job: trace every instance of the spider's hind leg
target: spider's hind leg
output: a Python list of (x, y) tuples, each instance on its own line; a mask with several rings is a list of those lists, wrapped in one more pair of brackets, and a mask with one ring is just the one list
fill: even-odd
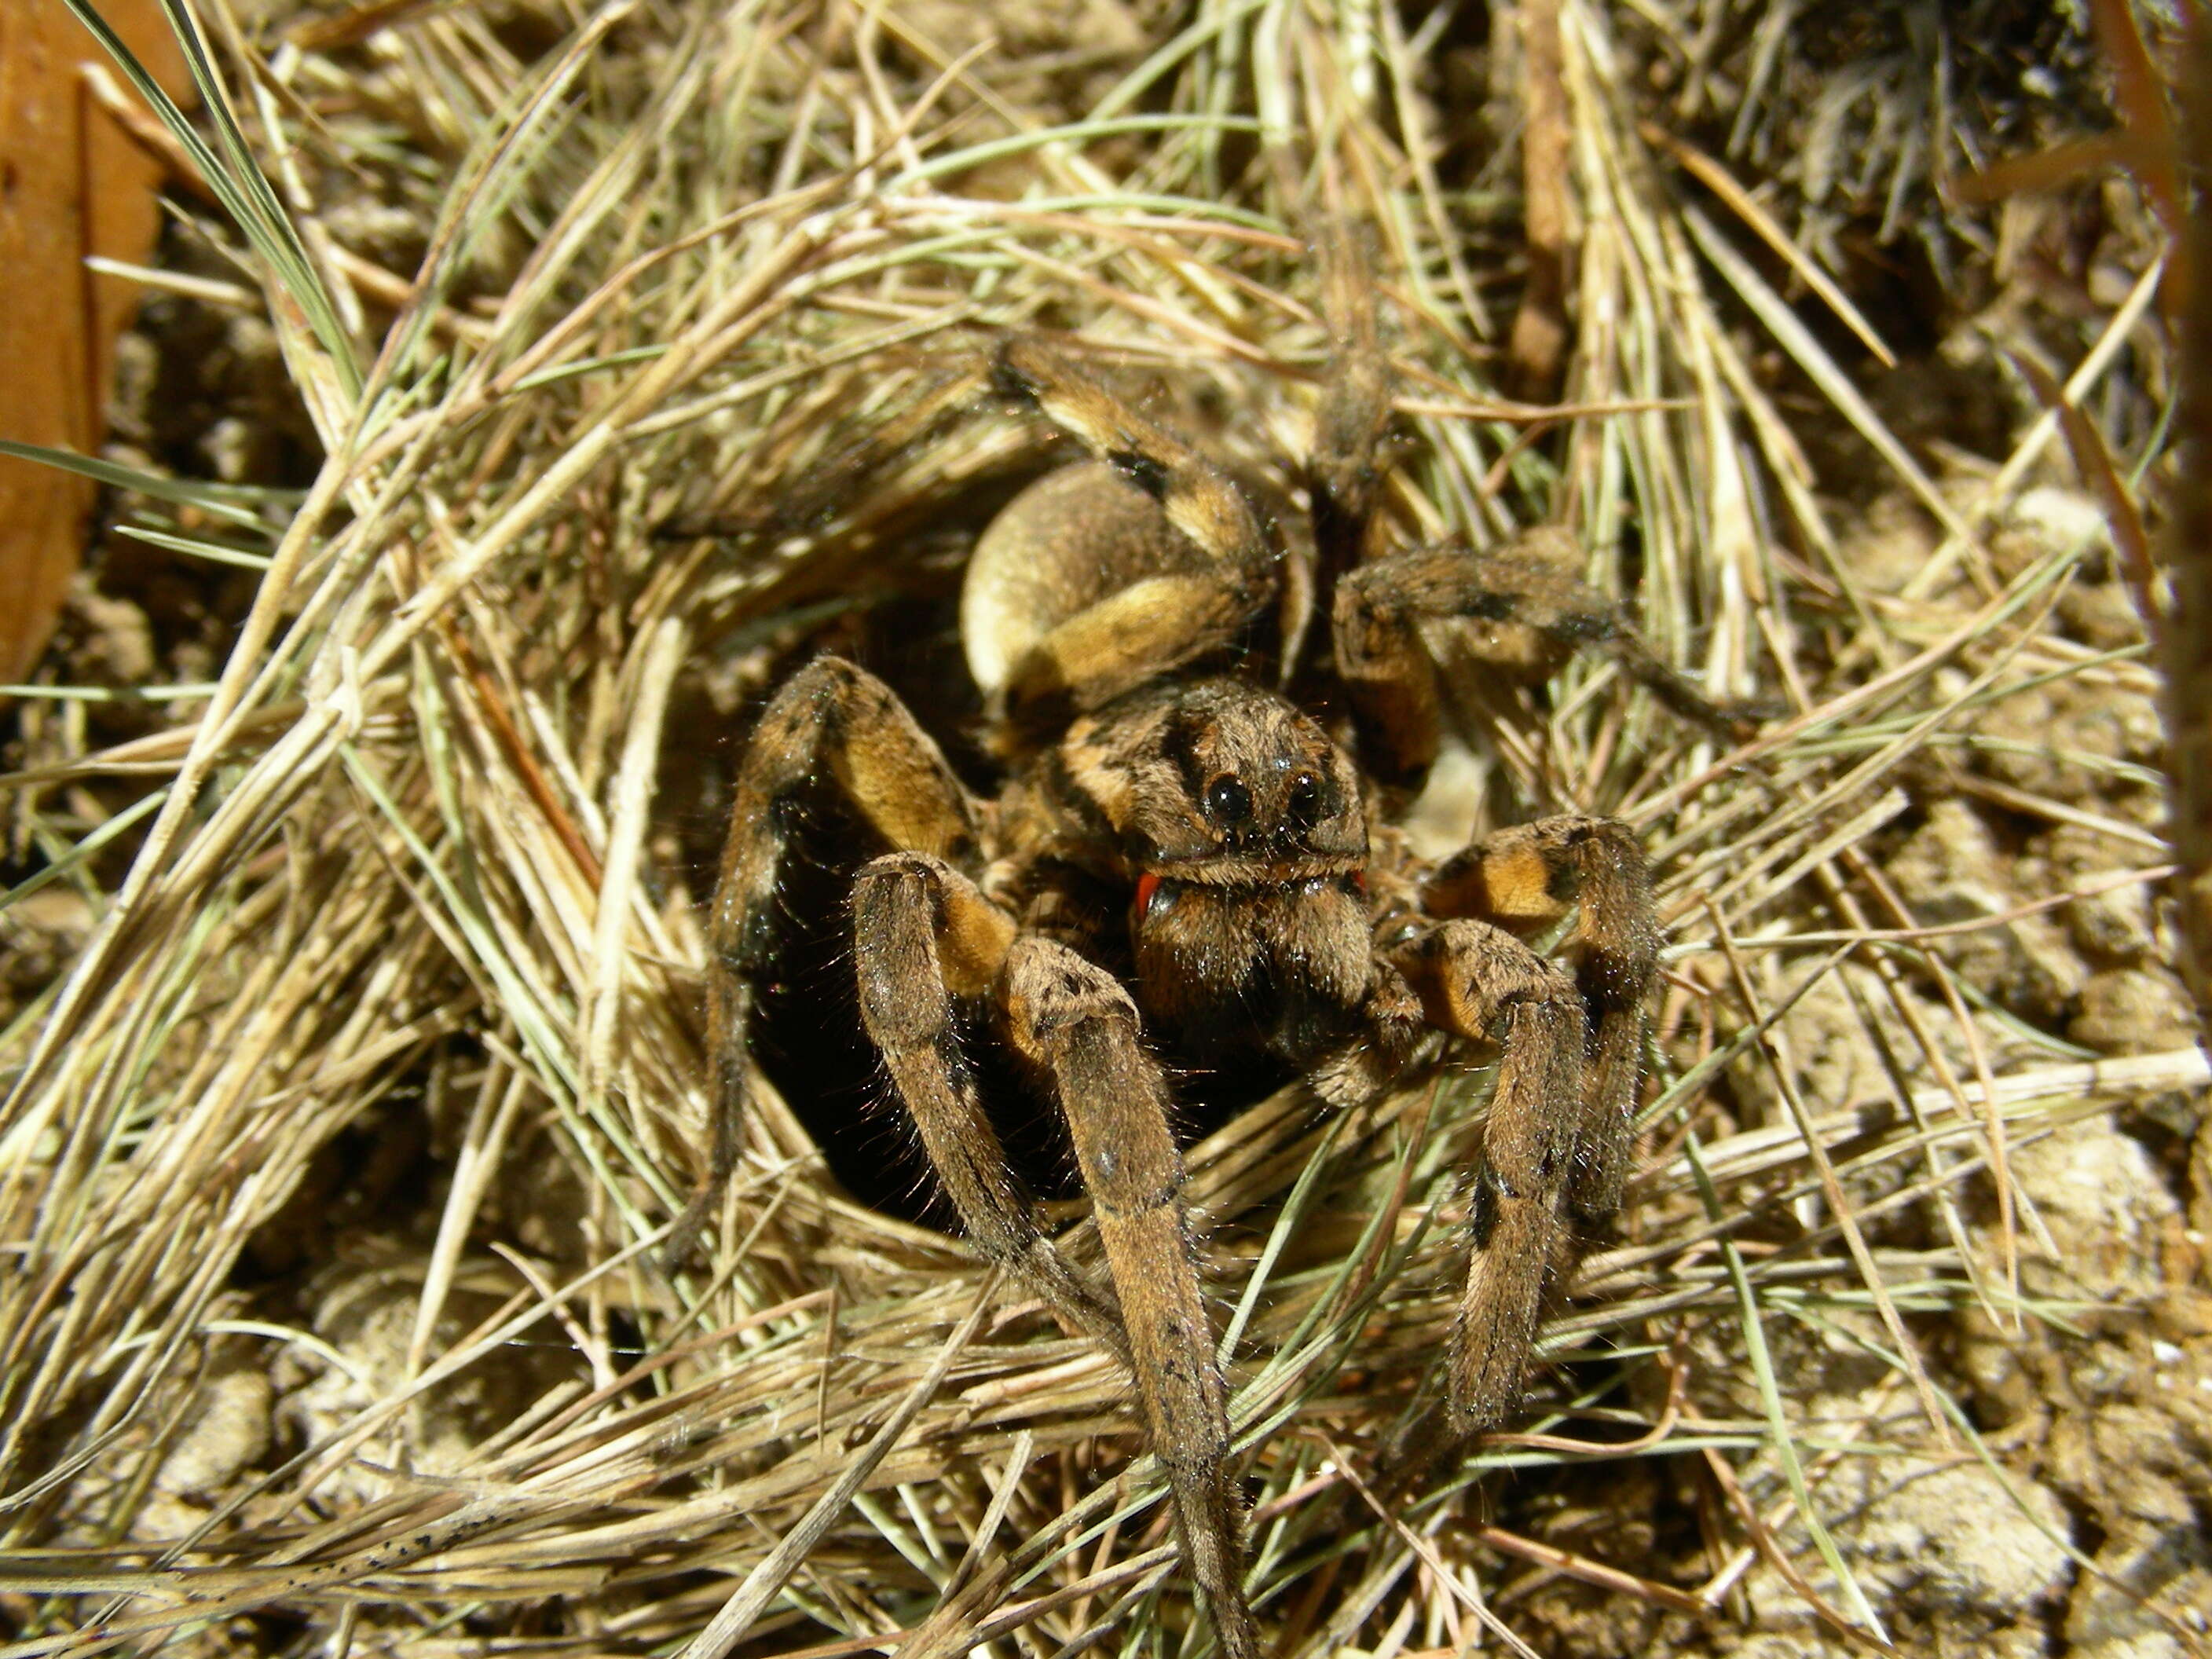
[(823, 656), (803, 667), (770, 701), (748, 744), (740, 766), (708, 927), (708, 1024), (715, 1073), (712, 1147), (708, 1176), (672, 1232), (664, 1255), (673, 1265), (688, 1261), (737, 1162), (747, 1092), (746, 1073), (756, 980), (769, 969), (780, 944), (778, 889), (805, 796), (824, 766), (861, 817), (890, 845), (963, 862), (976, 855), (980, 813), (935, 744), (884, 683), (842, 659)]
[(1336, 587), (1345, 574), (1366, 562), (1369, 536), (1385, 479), (1383, 447), (1393, 417), (1394, 375), (1378, 331), (1369, 270), (1374, 259), (1370, 239), (1340, 228), (1325, 240), (1323, 256), (1323, 309), (1333, 337), (1306, 472), (1316, 558), (1315, 602), (1322, 618), (1331, 616)]

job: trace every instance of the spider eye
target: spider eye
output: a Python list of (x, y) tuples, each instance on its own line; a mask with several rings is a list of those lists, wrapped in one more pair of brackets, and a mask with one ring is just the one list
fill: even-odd
[(1249, 788), (1233, 776), (1223, 775), (1215, 779), (1206, 789), (1205, 804), (1208, 815), (1223, 826), (1234, 826), (1246, 822), (1251, 815), (1253, 802)]
[(1286, 804), (1286, 814), (1290, 820), (1301, 829), (1311, 829), (1322, 817), (1322, 787), (1321, 779), (1312, 771), (1301, 771), (1291, 779)]

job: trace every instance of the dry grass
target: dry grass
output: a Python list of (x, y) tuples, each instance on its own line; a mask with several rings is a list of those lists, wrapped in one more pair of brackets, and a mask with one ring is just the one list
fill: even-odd
[[(969, 11), (621, 0), (588, 15), (426, 8), (258, 36), (220, 2), (202, 16), (210, 106), (236, 112), (204, 157), (328, 458), (302, 500), (185, 487), (135, 509), (152, 533), (266, 567), (222, 676), (127, 750), (58, 755), (10, 779), (99, 919), (86, 948), (6, 1036), (15, 1080), (0, 1143), (0, 1601), (18, 1634), (0, 1659), (155, 1644), (474, 1651), (1050, 1653), (1188, 1639), (1160, 1494), (1106, 1361), (1007, 1297), (952, 1243), (842, 1200), (793, 1116), (772, 1103), (753, 1124), (710, 1275), (665, 1278), (653, 1251), (704, 1159), (698, 899), (672, 810), (726, 763), (727, 714), (831, 621), (890, 593), (943, 589), (944, 527), (1036, 458), (1037, 438), (981, 404), (965, 377), (993, 330), (1048, 328), (1208, 408), (1264, 463), (1296, 453), (1326, 346), (1308, 237), (1340, 218), (1367, 221), (1414, 443), (1393, 507), (1413, 532), (1568, 522), (1665, 654), (1727, 693), (1780, 689), (1794, 712), (1726, 753), (1589, 663), (1492, 724), (1485, 814), (1589, 805), (1630, 816), (1656, 850), (1674, 939), (1631, 1217), (1551, 1327), (1552, 1408), (1402, 1506), (1374, 1500), (1375, 1454), (1425, 1401), (1455, 1271), (1455, 1194), (1485, 1079), (1453, 1075), (1327, 1123), (1297, 1097), (1267, 1101), (1190, 1154), (1255, 1499), (1254, 1598), (1284, 1655), (1504, 1644), (1529, 1589), (1563, 1573), (1695, 1627), (1771, 1572), (1869, 1644), (1883, 1615), (1830, 1536), (1827, 1482), (1850, 1459), (1979, 1443), (1920, 1340), (1937, 1315), (1978, 1304), (2002, 1325), (2052, 1313), (2019, 1290), (2008, 1149), (2115, 1101), (2203, 1084), (2195, 1049), (2100, 1062), (1963, 990), (1933, 941), (2007, 917), (1934, 925), (1887, 880), (1866, 844), (1974, 749), (1977, 713), (2029, 683), (2148, 688), (2139, 653), (2086, 651), (2050, 623), (2081, 549), (1997, 568), (1986, 539), (2020, 488), (2059, 463), (2046, 420), (1971, 493), (1931, 477), (1777, 284), (1819, 266), (1713, 155), (1692, 191), (1621, 67), (1614, 15), (1585, 0), (1556, 9), (1579, 248), (1559, 410), (1499, 398), (1522, 262), (1511, 155), (1484, 171), (1434, 80), (1447, 41), (1404, 35), (1396, 9), (1206, 4), (1118, 81), (1087, 39), (994, 53)], [(1534, 1538), (1498, 1503), (1602, 1460), (1698, 1462), (1719, 1496), (1701, 1572), (1654, 1574)], [(1797, 434), (1816, 419), (1942, 527), (1921, 580), (1884, 594), (1856, 575)], [(1841, 1345), (1887, 1375), (1891, 1412), (1837, 1431), (1797, 1409), (1791, 1354)], [(302, 1377), (276, 1451), (210, 1452), (223, 1378), (279, 1364)], [(1814, 1093), (1786, 1013), (1828, 996), (1886, 1067), (1841, 1099)], [(420, 273), (379, 273), (324, 221), (368, 182), (426, 226)], [(427, 1122), (429, 1189), (332, 1230), (382, 1133)], [(2058, 374), (2087, 407), (2145, 319), (2147, 278)], [(2134, 830), (2108, 886), (2159, 876), (2157, 837)], [(137, 837), (126, 879), (101, 890), (94, 854)], [(2096, 811), (1994, 783), (2026, 817)], [(1504, 38), (1493, 122), (1520, 101)], [(1815, 403), (1776, 401), (1777, 366)], [(528, 62), (513, 40), (567, 33)]]

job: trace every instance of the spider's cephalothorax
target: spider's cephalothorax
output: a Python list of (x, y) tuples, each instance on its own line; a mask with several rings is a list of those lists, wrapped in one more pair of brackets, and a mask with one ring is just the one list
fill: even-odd
[(1073, 722), (1063, 740), (1036, 765), (1031, 790), (1011, 797), (1013, 812), (1036, 808), (1040, 823), (1020, 826), (1059, 861), (1088, 869), (1126, 892), (1127, 958), (1137, 1002), (1151, 1033), (1189, 1062), (1214, 1066), (1260, 1058), (1297, 1070), (1366, 1033), (1372, 924), (1364, 890), (1369, 847), (1364, 805), (1351, 761), (1317, 725), (1271, 690), (1221, 678), (1141, 688)]
[[(1548, 530), (1480, 556), (1458, 543), (1376, 554), (1369, 544), (1389, 382), (1369, 327), (1356, 325), (1332, 367), (1307, 477), (1314, 545), (1293, 564), (1237, 484), (1200, 454), (1037, 345), (1011, 340), (992, 359), (995, 386), (1084, 443), (1095, 459), (1034, 484), (992, 522), (969, 562), (962, 635), (1006, 773), (995, 799), (976, 799), (884, 684), (844, 659), (818, 657), (776, 692), (744, 753), (711, 923), (710, 1012), (721, 1093), (712, 1177), (678, 1235), (689, 1244), (735, 1158), (757, 994), (777, 968), (779, 884), (807, 790), (830, 781), (889, 851), (860, 868), (851, 887), (851, 940), (861, 1021), (973, 1246), (1129, 1365), (1152, 1443), (1168, 1470), (1183, 1546), (1231, 1659), (1255, 1656), (1224, 1395), (1188, 1233), (1168, 1066), (1302, 1076), (1337, 1104), (1388, 1084), (1431, 1030), (1496, 1054), (1499, 1070), (1469, 1195), (1470, 1267), (1449, 1352), (1449, 1400), (1462, 1433), (1491, 1425), (1516, 1404), (1548, 1275), (1620, 1200), (1657, 934), (1642, 848), (1618, 821), (1568, 815), (1500, 831), (1431, 869), (1370, 822), (1434, 757), (1443, 703), (1421, 629), (1458, 618), (1493, 661), (1537, 672), (1572, 644), (1599, 644), (1678, 709), (1727, 722), (1577, 580), (1571, 538)], [(1045, 1234), (994, 1129), (965, 1042), (990, 1030), (1066, 1125), (1107, 1258), (1107, 1283), (1081, 1273)], [(1279, 688), (1323, 685), (1352, 751)], [(1522, 939), (1574, 918), (1556, 965)]]

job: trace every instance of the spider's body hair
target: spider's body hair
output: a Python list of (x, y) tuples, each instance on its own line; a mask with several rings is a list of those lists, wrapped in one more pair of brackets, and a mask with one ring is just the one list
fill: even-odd
[[(1306, 1071), (1329, 1054), (1378, 1036), (1370, 1012), (1377, 971), (1366, 881), (1370, 848), (1365, 806), (1351, 758), (1310, 718), (1280, 694), (1243, 680), (1214, 678), (1147, 685), (1072, 722), (1060, 743), (1030, 762), (1003, 799), (1000, 841), (1014, 854), (984, 884), (1012, 902), (1030, 929), (1054, 933), (1054, 917), (1071, 909), (1087, 917), (1082, 935), (1066, 942), (1127, 963), (1146, 1029), (1180, 1061), (1210, 1072), (1255, 1062), (1269, 1079)], [(1058, 890), (1071, 870), (1116, 894), (1126, 938), (1101, 939), (1095, 905), (1071, 906)]]
[(1132, 882), (1146, 874), (1182, 883), (1250, 888), (1351, 873), (1364, 868), (1370, 851), (1364, 805), (1352, 762), (1317, 724), (1282, 696), (1249, 682), (1221, 678), (1155, 684), (1075, 720), (1042, 771), (1056, 811), (1077, 821), (1076, 848)]

